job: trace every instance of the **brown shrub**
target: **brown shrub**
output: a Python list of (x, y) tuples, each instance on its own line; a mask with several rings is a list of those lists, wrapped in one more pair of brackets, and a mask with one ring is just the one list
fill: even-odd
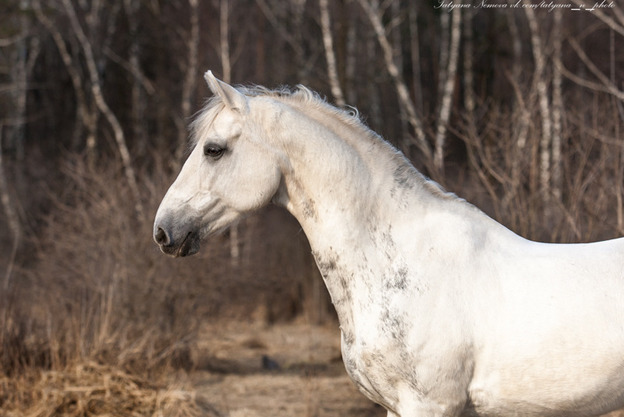
[[(140, 371), (167, 364), (187, 368), (191, 367), (190, 352), (200, 322), (218, 317), (254, 317), (269, 321), (290, 319), (306, 310), (317, 311), (319, 304), (329, 311), (326, 293), (307, 291), (323, 285), (314, 267), (305, 238), (296, 221), (282, 210), (268, 209), (259, 216), (245, 220), (239, 225), (238, 256), (233, 258), (231, 248), (233, 242), (229, 235), (216, 236), (205, 243), (200, 255), (182, 260), (170, 258), (162, 254), (152, 240), (153, 214), (173, 178), (157, 155), (150, 169), (141, 171), (142, 201), (148, 212), (137, 215), (135, 201), (117, 162), (92, 166), (81, 156), (73, 155), (63, 165), (63, 186), (50, 189), (50, 209), (30, 245), (35, 251), (32, 262), (23, 266), (9, 291), (2, 294), (9, 302), (0, 307), (4, 325), (0, 331), (0, 368), (5, 374), (31, 365), (57, 369), (77, 361), (91, 360)], [(313, 293), (313, 302), (303, 303)]]

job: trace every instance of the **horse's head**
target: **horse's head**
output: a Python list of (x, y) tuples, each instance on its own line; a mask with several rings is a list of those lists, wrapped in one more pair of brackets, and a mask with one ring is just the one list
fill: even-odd
[(208, 107), (194, 122), (194, 135), (195, 145), (177, 178), (164, 197), (157, 212), (154, 225), (154, 238), (164, 253), (175, 256), (187, 256), (199, 251), (200, 240), (210, 234), (223, 230), (242, 216), (269, 203), (280, 185), (281, 177), (277, 154), (265, 139), (264, 129), (257, 128), (251, 117), (250, 99), (231, 86), (216, 79), (209, 70), (204, 77), (219, 102)]

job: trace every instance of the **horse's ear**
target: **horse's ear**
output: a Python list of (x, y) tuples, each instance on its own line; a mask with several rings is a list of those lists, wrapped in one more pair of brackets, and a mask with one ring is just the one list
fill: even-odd
[(232, 110), (236, 110), (242, 113), (247, 113), (249, 109), (248, 106), (247, 97), (230, 85), (216, 78), (210, 70), (205, 73), (204, 77), (209, 87), (213, 94), (220, 97), (228, 108)]

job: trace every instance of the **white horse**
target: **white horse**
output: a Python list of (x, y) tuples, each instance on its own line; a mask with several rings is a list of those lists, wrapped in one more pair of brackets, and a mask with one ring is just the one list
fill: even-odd
[(402, 155), (352, 115), (331, 106), (303, 87), (292, 93), (256, 89), (238, 90), (207, 73), (205, 77), (215, 97), (192, 124), (194, 149), (157, 210), (153, 236), (165, 254), (185, 256), (198, 252), (201, 240), (270, 202), (284, 206), (297, 218), (307, 237), (338, 314), (342, 337), (342, 354), (347, 372), (365, 396), (387, 408), (389, 416), (416, 416), (499, 415), (591, 416), (624, 406), (624, 239), (585, 244), (546, 244), (525, 240), (421, 175)]

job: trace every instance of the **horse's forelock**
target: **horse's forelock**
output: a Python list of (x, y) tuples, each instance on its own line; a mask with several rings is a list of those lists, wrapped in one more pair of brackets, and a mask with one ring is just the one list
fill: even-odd
[(197, 144), (202, 136), (203, 137), (212, 124), (216, 116), (225, 106), (221, 98), (217, 96), (214, 96), (208, 100), (201, 110), (198, 111), (193, 117), (189, 127), (190, 133), (189, 147), (191, 151)]

